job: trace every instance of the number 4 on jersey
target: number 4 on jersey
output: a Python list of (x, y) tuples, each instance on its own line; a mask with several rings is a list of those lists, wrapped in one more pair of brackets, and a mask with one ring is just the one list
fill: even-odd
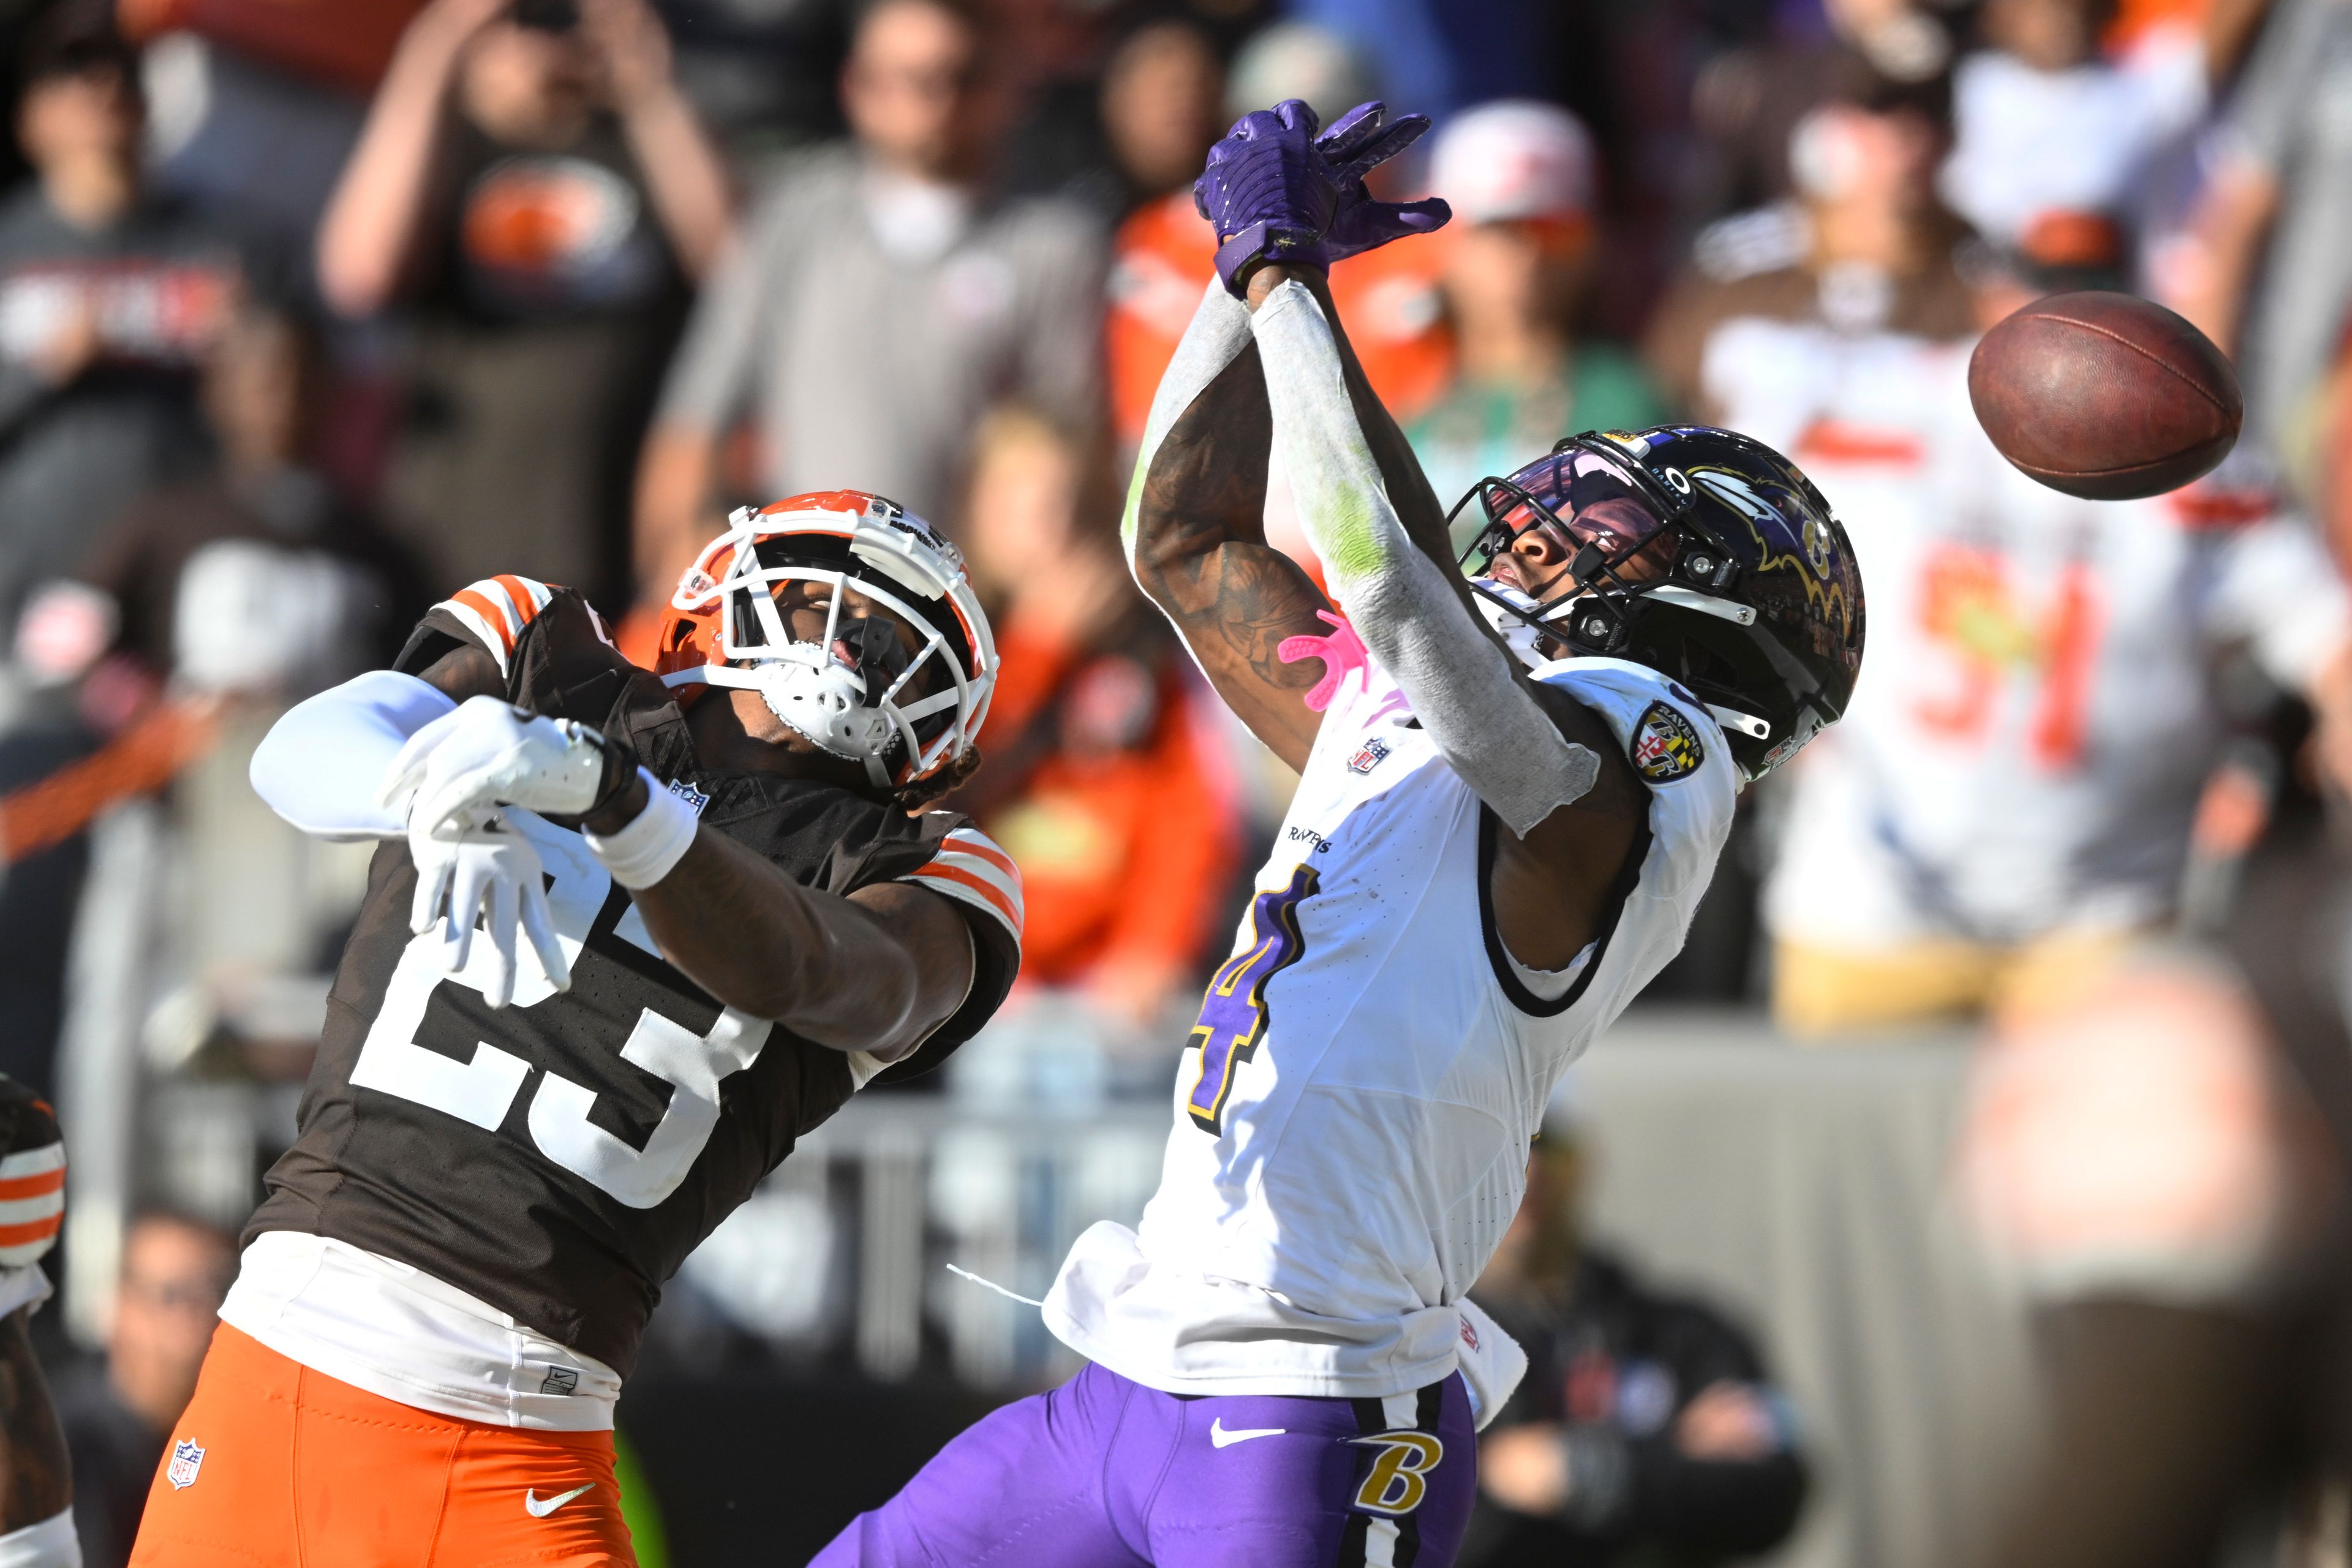
[(1211, 982), (1188, 1044), (1200, 1046), (1201, 1071), (1186, 1102), (1190, 1116), (1202, 1130), (1216, 1135), (1238, 1066), (1253, 1055), (1269, 1020), (1264, 992), (1273, 977), (1300, 958), (1304, 946), (1297, 921), (1298, 904), (1317, 890), (1318, 872), (1310, 866), (1297, 866), (1285, 889), (1257, 893), (1250, 909), (1248, 942), (1222, 966)]

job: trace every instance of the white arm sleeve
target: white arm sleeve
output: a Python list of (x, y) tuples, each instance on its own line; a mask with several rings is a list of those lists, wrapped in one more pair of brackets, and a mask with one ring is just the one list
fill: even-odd
[(1422, 723), (1459, 775), (1516, 835), (1522, 835), (1591, 790), (1600, 769), (1596, 754), (1566, 740), (1437, 566), (1411, 542), (1393, 509), (1349, 397), (1336, 341), (1312, 293), (1294, 280), (1278, 286), (1250, 319), (1265, 367), (1276, 445), (1290, 475), (1302, 526), (1323, 563), (1328, 583), (1366, 647), (1402, 689)]
[(1251, 317), (1247, 309), (1213, 276), (1201, 304), (1177, 348), (1155, 394), (1132, 475), (1121, 526), (1122, 538), (1132, 570), (1136, 545), (1140, 500), (1150, 464), (1167, 433), (1206, 388), (1251, 342)]
[(82, 1568), (83, 1561), (74, 1519), (69, 1509), (40, 1522), (0, 1536), (0, 1568)]
[(404, 837), (405, 819), (379, 804), (378, 795), (386, 770), (411, 735), (457, 707), (453, 699), (425, 681), (399, 672), (378, 669), (298, 703), (277, 721), (254, 754), (248, 773), (255, 791), (285, 820), (309, 836), (339, 840)]

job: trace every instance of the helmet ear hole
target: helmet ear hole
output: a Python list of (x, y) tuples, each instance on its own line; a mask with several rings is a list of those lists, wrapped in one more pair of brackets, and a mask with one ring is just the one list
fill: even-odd
[(1738, 691), (1740, 686), (1738, 670), (1731, 661), (1714, 649), (1686, 638), (1682, 645), (1683, 683), (1696, 689), (1709, 689), (1724, 691)]

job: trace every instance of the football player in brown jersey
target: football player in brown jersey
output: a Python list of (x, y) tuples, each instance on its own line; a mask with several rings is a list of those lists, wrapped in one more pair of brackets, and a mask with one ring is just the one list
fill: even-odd
[(933, 1067), (994, 1012), (1018, 969), (1021, 892), (1012, 861), (960, 815), (920, 808), (973, 768), (997, 657), (954, 547), (888, 500), (845, 490), (741, 510), (679, 583), (652, 672), (632, 667), (578, 595), (512, 575), (478, 582), (433, 608), (396, 662), (291, 710), (255, 756), (255, 785), (287, 819), (317, 835), (384, 839), (335, 985), (295, 1145), (271, 1171), (198, 1388), (152, 1487), (135, 1564), (633, 1563), (613, 1478), (612, 1408), (662, 1282), (809, 1131), (873, 1078)]

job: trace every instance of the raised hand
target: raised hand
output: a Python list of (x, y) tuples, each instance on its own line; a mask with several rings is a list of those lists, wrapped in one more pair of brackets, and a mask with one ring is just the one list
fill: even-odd
[(1204, 173), (1194, 187), (1197, 209), (1212, 223), (1221, 244), (1215, 259), (1221, 279), (1238, 298), (1249, 273), (1267, 262), (1315, 261), (1314, 252), (1339, 205), (1339, 181), (1313, 146), (1318, 122), (1313, 110), (1302, 100), (1293, 100), (1243, 116), (1210, 151)]
[(623, 115), (669, 89), (672, 83), (672, 47), (667, 29), (645, 0), (583, 0), (581, 8), (582, 32), (591, 43), (601, 64), (613, 105)]
[(1447, 204), (1436, 199), (1398, 204), (1375, 201), (1364, 185), (1364, 175), (1410, 145), (1429, 129), (1428, 117), (1411, 114), (1390, 122), (1383, 103), (1360, 104), (1318, 137), (1318, 120), (1309, 106), (1295, 100), (1243, 117), (1211, 151), (1204, 173), (1195, 186), (1196, 206), (1218, 233), (1218, 273), (1228, 289), (1241, 298), (1250, 274), (1269, 262), (1328, 268), (1332, 262), (1409, 235), (1434, 230), (1451, 217)]
[(444, 971), (454, 974), (466, 969), (478, 921), (486, 924), (492, 950), (491, 972), (481, 990), (488, 1006), (499, 1010), (512, 1001), (517, 973), (517, 927), (526, 934), (551, 989), (566, 991), (572, 984), (568, 960), (556, 934), (547, 901), (542, 865), (535, 850), (497, 810), (473, 810), (429, 829), (420, 817), (412, 817), (408, 843), (419, 876), (412, 908), (412, 931), (421, 934), (439, 927)]
[(1385, 105), (1376, 100), (1357, 106), (1333, 124), (1316, 142), (1316, 150), (1331, 166), (1341, 185), (1339, 208), (1325, 235), (1321, 250), (1327, 264), (1408, 236), (1433, 232), (1451, 219), (1450, 205), (1435, 197), (1405, 203), (1387, 203), (1372, 199), (1364, 182), (1369, 172), (1401, 153), (1428, 132), (1432, 123), (1426, 115), (1412, 114), (1389, 121)]
[(473, 811), (511, 805), (547, 816), (584, 816), (634, 776), (634, 759), (590, 726), (531, 714), (494, 697), (479, 695), (412, 735), (385, 772), (382, 803), (396, 810), (406, 802), (413, 837), (419, 828), (431, 834)]

